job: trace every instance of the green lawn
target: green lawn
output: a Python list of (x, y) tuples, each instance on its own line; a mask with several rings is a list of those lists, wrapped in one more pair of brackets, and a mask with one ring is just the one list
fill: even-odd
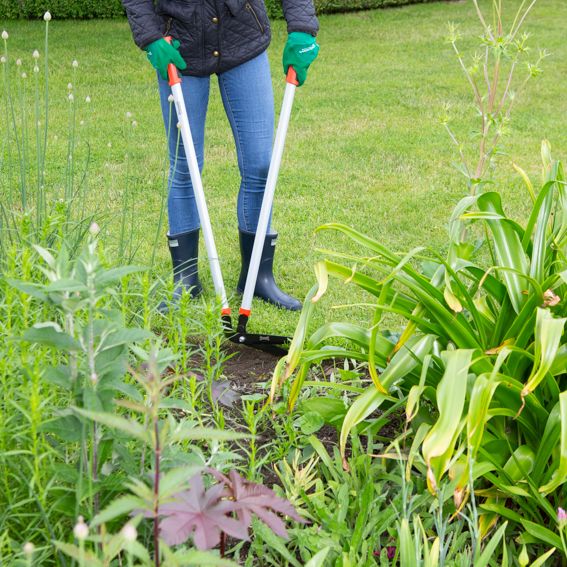
[[(315, 228), (330, 220), (350, 224), (397, 250), (407, 250), (421, 243), (443, 249), (447, 220), (453, 206), (466, 190), (463, 177), (452, 168), (456, 154), (439, 120), (444, 102), (452, 103), (457, 133), (474, 145), (470, 135), (475, 119), (468, 88), (449, 45), (444, 40), (448, 20), (462, 25), (463, 49), (476, 46), (479, 29), (471, 1), (409, 6), (397, 9), (321, 17), (320, 56), (313, 67), (305, 87), (298, 92), (276, 197), (274, 223), (280, 234), (277, 267), (281, 286), (302, 298), (315, 281), (312, 267), (320, 255), (316, 247), (352, 246), (332, 235), (314, 236)], [(56, 191), (63, 191), (69, 117), (66, 83), (73, 82), (79, 132), (76, 169), (82, 171), (88, 141), (91, 152), (88, 177), (89, 203), (104, 231), (108, 248), (116, 242), (120, 228), (119, 215), (125, 198), (134, 219), (133, 234), (139, 264), (148, 260), (155, 235), (162, 198), (165, 143), (154, 73), (131, 39), (127, 21), (53, 22), (50, 26), (50, 123), (47, 183)], [(542, 76), (528, 87), (516, 107), (495, 183), (505, 196), (508, 209), (520, 218), (527, 195), (510, 164), (516, 161), (534, 176), (538, 175), (540, 141), (549, 138), (558, 157), (567, 156), (566, 101), (563, 78), (567, 73), (567, 46), (562, 22), (567, 18), (567, 4), (562, 0), (547, 0), (536, 7), (527, 24), (535, 54), (540, 46), (552, 52)], [(238, 175), (234, 145), (217, 88), (213, 85), (208, 118), (204, 182), (228, 290), (233, 290), (238, 274), (236, 203)], [(22, 57), (24, 69), (32, 76), (32, 51), (36, 48), (43, 52), (43, 22), (0, 22), (0, 29), (8, 29), (10, 57)], [(334, 282), (314, 322), (340, 317), (367, 320), (366, 311), (352, 308), (336, 313), (325, 307), (366, 301), (365, 297)], [(250, 327), (275, 332), (292, 332), (298, 316), (259, 304)], [(278, 108), (284, 85), (279, 61), (286, 36), (282, 22), (274, 22), (270, 56)], [(5, 196), (18, 171), (5, 165), (0, 172), (0, 190)], [(158, 257), (158, 271), (166, 277), (169, 267), (164, 230)], [(210, 294), (212, 287), (204, 259), (201, 271)], [(29, 105), (34, 83), (28, 78), (26, 95)], [(74, 58), (80, 63), (75, 76), (71, 64)], [(89, 107), (84, 102), (87, 95), (93, 99)], [(3, 117), (6, 100), (0, 99)], [(130, 126), (131, 119), (138, 121), (135, 129)], [(35, 143), (30, 131), (30, 148)], [(520, 4), (506, 1), (505, 6)]]

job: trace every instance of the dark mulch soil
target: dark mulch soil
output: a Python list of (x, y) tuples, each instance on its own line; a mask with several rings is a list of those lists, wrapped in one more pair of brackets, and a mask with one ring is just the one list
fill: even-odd
[(223, 364), (223, 373), (227, 379), (233, 383), (233, 387), (243, 394), (255, 393), (259, 391), (257, 385), (258, 383), (270, 381), (274, 370), (279, 359), (277, 356), (249, 347), (230, 344), (226, 346), (226, 351), (232, 356)]
[[(232, 429), (245, 431), (241, 413), (241, 396), (256, 394), (267, 394), (270, 382), (275, 368), (279, 360), (278, 356), (254, 348), (226, 343), (223, 350), (227, 356), (222, 368), (222, 379), (213, 384), (213, 394), (217, 401), (224, 409), (226, 418)], [(326, 425), (315, 434), (331, 456), (339, 441), (339, 435), (336, 427)], [(389, 421), (378, 434), (382, 437), (388, 439), (395, 439), (402, 430), (406, 417), (400, 413), (392, 415)], [(259, 445), (269, 443), (275, 434), (269, 420), (263, 422), (263, 429), (258, 432), (257, 439)], [(330, 360), (324, 362), (319, 368), (321, 374), (327, 377), (339, 367), (343, 367), (343, 361), (334, 361)], [(262, 471), (265, 483), (269, 486), (273, 484), (279, 484), (279, 480), (271, 467), (264, 467)], [(201, 360), (199, 355), (195, 355), (194, 360), (195, 368), (199, 368)], [(350, 455), (350, 447), (347, 445), (346, 456)], [(374, 417), (379, 416), (382, 412), (378, 410)]]

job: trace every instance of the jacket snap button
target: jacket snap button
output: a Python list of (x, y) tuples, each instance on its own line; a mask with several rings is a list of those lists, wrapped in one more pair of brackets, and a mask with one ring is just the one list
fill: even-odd
[(212, 20), (213, 23), (216, 24), (220, 21), (219, 20), (218, 17), (213, 17)]
[(220, 55), (219, 51), (215, 50), (214, 52), (213, 50), (213, 55), (214, 57), (218, 57)]

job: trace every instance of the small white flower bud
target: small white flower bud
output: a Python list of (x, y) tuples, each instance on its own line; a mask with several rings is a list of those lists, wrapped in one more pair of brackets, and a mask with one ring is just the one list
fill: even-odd
[(96, 236), (100, 231), (100, 227), (96, 222), (92, 222), (89, 228), (89, 231), (91, 235)]
[(135, 128), (136, 128), (138, 124), (136, 120), (135, 120), (133, 121), (132, 122), (132, 127)]
[(131, 118), (132, 117), (132, 113), (128, 111), (125, 115), (127, 119)]
[(88, 105), (91, 101), (91, 97), (90, 96), (86, 96), (85, 101)]
[(112, 147), (112, 143), (110, 142), (108, 142), (107, 147), (110, 148)]
[(127, 542), (132, 543), (136, 541), (137, 537), (138, 534), (135, 526), (129, 523), (128, 523), (122, 528), (121, 533), (123, 537)]
[(69, 82), (67, 86), (68, 90), (72, 90), (73, 88), (73, 87), (72, 83)]
[(38, 73), (39, 72), (39, 68), (36, 64), (33, 69), (34, 73)]
[(79, 124), (80, 126), (84, 126), (84, 120), (80, 120)]
[(20, 60), (19, 57), (16, 61), (16, 66), (21, 66), (22, 64), (21, 58)]
[(171, 93), (168, 97), (168, 102), (171, 103), (174, 101), (174, 98), (172, 94)]
[(79, 516), (77, 523), (74, 527), (73, 532), (76, 539), (80, 541), (84, 541), (88, 537), (89, 533), (89, 529), (82, 516)]
[(25, 72), (24, 71), (21, 75), (22, 79), (26, 79), (27, 77), (27, 73)]
[(72, 63), (72, 67), (74, 68), (78, 68), (79, 64), (77, 60), (73, 60)]
[(6, 58), (5, 56), (1, 56), (0, 58), (0, 62), (1, 64), (5, 64), (6, 62)]
[(31, 542), (27, 542), (23, 547), (23, 551), (25, 555), (30, 556), (34, 553), (35, 549), (35, 547), (33, 543)]
[(7, 40), (9, 37), (9, 35), (7, 31), (5, 30), (3, 30), (1, 36), (3, 40)]
[(43, 17), (44, 21), (49, 22), (51, 19), (51, 15), (49, 11), (46, 11)]
[(72, 93), (69, 93), (68, 98), (69, 101), (72, 102), (74, 101), (74, 97)]
[(39, 59), (40, 55), (38, 50), (37, 49), (33, 51), (32, 56), (35, 60)]
[(181, 127), (180, 123), (178, 122), (176, 125), (177, 129), (180, 129)]
[(58, 139), (58, 135), (55, 134), (53, 137), (54, 141), (57, 141)]

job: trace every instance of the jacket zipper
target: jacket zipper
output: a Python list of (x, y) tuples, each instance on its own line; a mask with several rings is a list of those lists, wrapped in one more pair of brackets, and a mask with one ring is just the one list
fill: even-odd
[(172, 17), (168, 18), (166, 28), (164, 34), (163, 33), (164, 37), (165, 37), (169, 35), (169, 32), (171, 27), (172, 21)]
[(265, 31), (264, 27), (261, 23), (255, 11), (252, 6), (249, 2), (246, 2), (245, 7), (253, 16), (255, 19), (260, 30), (263, 35)]

